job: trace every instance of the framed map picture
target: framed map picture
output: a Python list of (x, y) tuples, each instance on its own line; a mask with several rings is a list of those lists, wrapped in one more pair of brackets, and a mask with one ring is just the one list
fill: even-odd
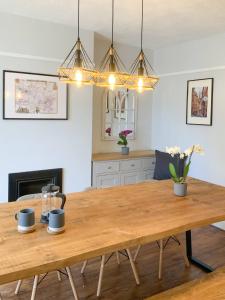
[(189, 80), (187, 83), (187, 95), (186, 118), (186, 124), (197, 125), (206, 125), (211, 126), (212, 124), (213, 99), (213, 78), (206, 78), (208, 79)]
[(48, 75), (42, 74), (11, 71), (3, 70), (3, 119), (44, 120), (67, 120), (68, 118), (67, 84), (60, 82), (60, 81), (57, 75)]

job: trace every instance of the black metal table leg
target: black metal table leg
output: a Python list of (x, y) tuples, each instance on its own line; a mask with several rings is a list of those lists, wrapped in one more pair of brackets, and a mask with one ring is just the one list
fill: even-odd
[(192, 239), (191, 230), (187, 230), (189, 231), (186, 231), (186, 246), (187, 256), (190, 262), (200, 268), (204, 271), (208, 273), (209, 273), (215, 270), (210, 266), (200, 260), (192, 255)]

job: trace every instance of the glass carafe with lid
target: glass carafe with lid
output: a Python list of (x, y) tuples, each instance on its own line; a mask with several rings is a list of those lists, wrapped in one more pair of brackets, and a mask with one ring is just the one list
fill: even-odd
[(42, 204), (41, 223), (42, 223), (48, 224), (48, 220), (49, 212), (54, 209), (63, 209), (66, 201), (66, 196), (58, 191), (60, 190), (59, 186), (57, 186), (53, 184), (47, 184), (46, 186), (42, 187)]

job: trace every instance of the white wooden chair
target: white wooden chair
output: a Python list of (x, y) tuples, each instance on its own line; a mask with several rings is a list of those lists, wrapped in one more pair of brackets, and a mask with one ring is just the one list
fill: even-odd
[[(102, 282), (103, 278), (104, 268), (105, 265), (112, 256), (112, 255), (116, 255), (118, 266), (120, 263), (120, 252), (121, 254), (122, 255), (126, 255), (129, 260), (134, 277), (137, 285), (141, 284), (140, 283), (139, 277), (130, 251), (129, 249), (124, 249), (123, 251), (125, 251), (125, 254), (121, 251), (117, 251), (112, 253), (106, 261), (106, 255), (102, 255), (101, 257), (101, 261), (99, 275), (98, 283), (97, 288), (97, 297), (99, 297), (101, 293)], [(88, 260), (85, 260), (81, 269), (81, 274), (84, 274), (86, 267), (88, 263)], [(84, 190), (85, 191), (90, 191), (95, 189), (97, 188), (89, 187)]]
[[(118, 266), (120, 264), (119, 251), (116, 251), (115, 253), (114, 251), (106, 261), (106, 255), (102, 255), (101, 257), (101, 261), (99, 275), (98, 283), (97, 288), (97, 296), (98, 298), (101, 294), (101, 290), (103, 277), (104, 269), (105, 264), (106, 264), (113, 254), (116, 254)], [(123, 250), (125, 251), (130, 263), (133, 274), (137, 285), (141, 284), (140, 283), (139, 277), (137, 272), (136, 267), (132, 258), (131, 251), (128, 249)], [(84, 274), (88, 261), (87, 259), (86, 262), (85, 260), (81, 269), (81, 274)]]
[[(175, 236), (169, 236), (171, 237), (167, 238), (165, 242), (164, 241), (163, 239), (159, 241), (157, 241), (157, 243), (159, 247), (159, 264), (158, 277), (160, 281), (162, 279), (162, 275), (163, 257), (163, 253), (169, 241), (169, 240), (173, 239), (177, 244), (180, 250), (184, 260), (185, 266), (189, 268), (190, 264), (186, 254), (186, 250), (183, 244), (180, 239), (179, 239)], [(133, 260), (135, 262), (136, 262), (138, 254), (139, 254), (141, 247), (141, 245), (140, 244), (136, 250)]]
[[(68, 276), (73, 294), (75, 300), (78, 300), (78, 297), (76, 289), (74, 283), (70, 268), (66, 266), (65, 271), (66, 269), (66, 274), (60, 270), (57, 270), (57, 276), (59, 281), (61, 281), (61, 273)], [(35, 275), (34, 278), (31, 296), (31, 300), (35, 300), (36, 292), (38, 285), (47, 275), (49, 273), (46, 273), (40, 280), (39, 276), (40, 277), (39, 275)], [(39, 199), (41, 198), (41, 194), (39, 193), (37, 194), (31, 194), (22, 196), (17, 199), (17, 201), (22, 201), (30, 199)], [(22, 280), (19, 280), (17, 283), (16, 289), (15, 290), (15, 294), (18, 295), (22, 284)], [(1, 300), (1, 296), (0, 299)]]

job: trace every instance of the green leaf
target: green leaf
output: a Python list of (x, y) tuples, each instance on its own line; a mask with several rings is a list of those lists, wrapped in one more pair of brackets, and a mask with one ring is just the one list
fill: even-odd
[(177, 177), (175, 166), (171, 163), (169, 163), (169, 171), (174, 180), (177, 179), (175, 180), (179, 179)]
[(126, 137), (122, 136), (120, 136), (119, 141), (117, 143), (118, 145), (122, 145), (126, 146), (127, 145), (127, 141)]
[(124, 145), (124, 142), (121, 140), (120, 140), (116, 143), (119, 145)]
[(188, 174), (191, 162), (189, 162), (184, 168), (183, 176), (185, 180)]

